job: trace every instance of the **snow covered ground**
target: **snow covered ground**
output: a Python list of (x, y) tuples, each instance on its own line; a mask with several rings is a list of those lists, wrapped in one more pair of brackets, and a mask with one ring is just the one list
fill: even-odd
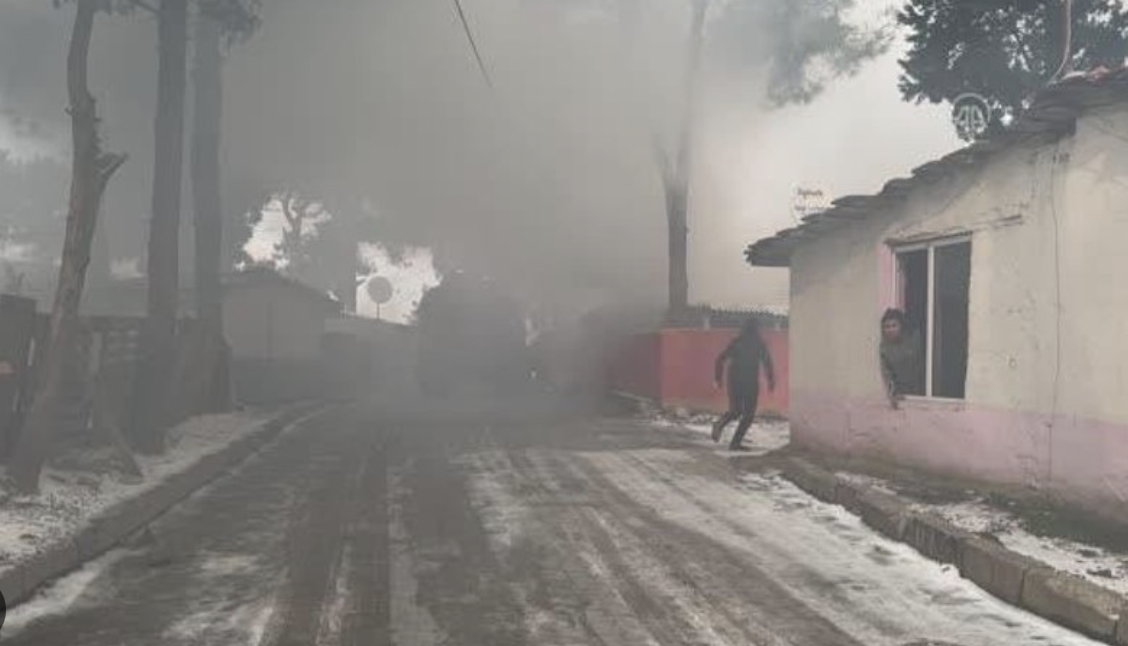
[(80, 598), (89, 593), (91, 584), (124, 556), (125, 552), (117, 550), (92, 561), (38, 593), (32, 602), (23, 603), (8, 610), (3, 625), (3, 635), (9, 638), (33, 622), (56, 613), (62, 608), (72, 607)]
[(945, 506), (934, 506), (934, 510), (958, 526), (977, 531), (986, 531), (996, 535), (1009, 549), (1047, 563), (1060, 570), (1084, 577), (1094, 583), (1124, 595), (1128, 595), (1128, 554), (1112, 552), (1102, 548), (1059, 537), (1038, 536), (1026, 530), (1015, 516), (1005, 511), (982, 502), (975, 501)]
[[(1019, 644), (1087, 645), (1095, 643), (998, 600), (965, 579), (953, 568), (932, 562), (907, 546), (877, 534), (843, 508), (818, 501), (774, 473), (734, 473), (719, 456), (724, 450), (701, 452), (691, 445), (711, 445), (707, 426), (659, 422), (651, 431), (680, 435), (676, 445), (579, 451), (541, 449), (482, 451), (463, 459), (475, 505), (501, 561), (519, 561), (522, 550), (533, 544), (545, 553), (546, 569), (559, 573), (559, 583), (537, 582), (526, 590), (514, 581), (515, 597), (524, 601), (529, 631), (539, 644), (586, 643), (568, 621), (543, 622), (546, 610), (536, 604), (538, 585), (552, 589), (549, 616), (556, 616), (572, 594), (591, 603), (584, 622), (607, 643), (661, 643), (676, 636), (684, 643), (735, 644), (863, 643), (874, 646), (899, 646), (936, 640), (968, 646)], [(762, 454), (785, 441), (785, 425), (758, 424), (748, 438)]]
[(1059, 570), (1079, 576), (1107, 589), (1128, 596), (1128, 553), (1114, 551), (1061, 536), (1038, 535), (1028, 530), (1020, 516), (988, 501), (983, 495), (973, 491), (965, 492), (966, 500), (955, 502), (933, 503), (916, 500), (911, 492), (900, 491), (896, 483), (878, 477), (847, 472), (838, 472), (839, 476), (912, 501), (912, 509), (939, 515), (955, 525), (969, 532), (992, 535), (1009, 549), (1047, 564)]
[[(1096, 643), (1002, 603), (947, 568), (870, 530), (844, 509), (815, 500), (774, 473), (734, 469), (729, 452), (709, 441), (707, 425), (655, 427), (646, 421), (610, 419), (531, 425), (413, 427), (395, 442), (396, 452), (386, 463), (370, 430), (382, 426), (343, 414), (324, 416), (301, 432), (287, 433), (277, 444), (153, 524), (154, 535), (183, 537), (170, 562), (154, 566), (149, 553), (160, 547), (138, 544), (114, 551), (47, 589), (41, 599), (16, 609), (14, 623), (23, 629), (4, 638), (15, 646), (49, 646), (82, 636), (88, 646), (125, 646), (218, 644), (347, 643), (355, 622), (377, 643), (575, 646), (586, 644), (678, 644), (804, 646), (906, 646), (910, 644), (1089, 646)], [(748, 440), (762, 453), (785, 440), (785, 426), (768, 423), (755, 427)]]
[(0, 488), (0, 569), (15, 564), (52, 544), (74, 534), (82, 525), (97, 514), (122, 501), (146, 491), (170, 476), (183, 471), (203, 457), (218, 451), (256, 429), (270, 417), (265, 410), (195, 417), (168, 431), (168, 450), (160, 456), (136, 456), (144, 476), (140, 481), (114, 469), (76, 469), (48, 466), (43, 471), (39, 493), (30, 497)]
[[(727, 446), (737, 425), (735, 421), (727, 427), (721, 442), (714, 445), (710, 437), (715, 416), (696, 415), (686, 420), (677, 420), (662, 416), (649, 416), (647, 422), (657, 429), (675, 432), (684, 435), (688, 432), (688, 437), (697, 444), (715, 446), (720, 452), (729, 453)], [(784, 448), (790, 443), (790, 430), (788, 422), (784, 420), (759, 420), (751, 427), (744, 443), (748, 450), (739, 455), (760, 457)]]
[[(1083, 577), (1094, 583), (1124, 595), (1128, 595), (1128, 553), (1121, 553), (1062, 537), (1040, 536), (1028, 531), (1017, 515), (990, 503), (974, 492), (967, 492), (968, 501), (942, 504), (916, 503), (914, 509), (936, 513), (958, 526), (973, 533), (989, 533), (995, 536), (1007, 547), (1017, 552), (1048, 564), (1060, 570)], [(761, 456), (785, 447), (791, 439), (787, 421), (758, 421), (750, 431), (747, 443), (753, 456)], [(708, 416), (695, 416), (683, 421), (651, 414), (648, 418), (655, 428), (682, 433), (689, 431), (696, 442), (708, 443), (711, 429)], [(839, 476), (893, 495), (906, 496), (892, 482), (872, 476), (840, 471)], [(733, 425), (727, 431), (725, 438), (731, 437)], [(717, 450), (725, 450), (723, 442)]]

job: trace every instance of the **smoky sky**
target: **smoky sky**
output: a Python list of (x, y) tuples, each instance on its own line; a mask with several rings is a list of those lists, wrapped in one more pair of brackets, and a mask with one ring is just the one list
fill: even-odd
[[(689, 19), (687, 0), (464, 0), (468, 17), (494, 85), (490, 89), (478, 71), (449, 0), (264, 0), (262, 30), (229, 50), (225, 86), (224, 197), (231, 218), (278, 189), (299, 189), (349, 209), (367, 200), (376, 212), (382, 240), (432, 246), (444, 264), (482, 270), (543, 302), (567, 307), (626, 298), (657, 301), (665, 297), (666, 229), (662, 191), (650, 144), (655, 131), (668, 146), (673, 137)], [(700, 138), (696, 153), (691, 227), (695, 300), (749, 293), (729, 285), (743, 279), (740, 252), (749, 239), (734, 239), (724, 222), (757, 218), (763, 233), (781, 223), (779, 205), (768, 209), (744, 188), (756, 181), (732, 174), (774, 119), (809, 108), (776, 110), (770, 92), (775, 76), (810, 72), (834, 92), (838, 74), (866, 68), (868, 57), (822, 57), (805, 71), (769, 64), (782, 39), (807, 39), (811, 50), (844, 34), (800, 30), (807, 22), (785, 23), (799, 31), (781, 34), (780, 13), (755, 9), (758, 0), (716, 0), (711, 11)], [(99, 102), (106, 148), (130, 154), (129, 163), (109, 187), (104, 212), (114, 257), (141, 256), (149, 211), (156, 63), (154, 18), (139, 12), (129, 16), (100, 16), (94, 35), (90, 83)], [(0, 7), (0, 118), (38, 148), (66, 156), (63, 69), (71, 9), (54, 10), (48, 0), (6, 0)], [(184, 210), (186, 233), (192, 212)]]

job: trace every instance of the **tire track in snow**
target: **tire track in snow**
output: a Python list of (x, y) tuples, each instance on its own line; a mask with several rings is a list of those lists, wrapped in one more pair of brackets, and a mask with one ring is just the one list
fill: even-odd
[(357, 476), (368, 454), (354, 450), (357, 444), (364, 446), (358, 439), (356, 426), (345, 432), (336, 433), (322, 440), (331, 444), (332, 450), (315, 459), (319, 465), (310, 479), (304, 500), (295, 513), (288, 534), (286, 549), (287, 568), (270, 622), (260, 646), (307, 646), (318, 643), (319, 638), (330, 641), (335, 637), (322, 634), (322, 625), (332, 628), (335, 618), (325, 616), (332, 611), (344, 545), (345, 526), (349, 519), (350, 504), (360, 483)]
[[(544, 646), (606, 645), (661, 646), (636, 618), (629, 604), (615, 589), (606, 585), (607, 567), (597, 556), (597, 551), (576, 524), (565, 518), (569, 507), (587, 504), (581, 497), (563, 495), (567, 488), (554, 487), (550, 480), (530, 474), (532, 463), (516, 453), (493, 448), (461, 459), (460, 463), (468, 473), (467, 483), (475, 508), (506, 571), (508, 584), (523, 611), (529, 644)], [(549, 507), (556, 520), (545, 524), (534, 498)]]
[[(613, 600), (616, 610), (613, 619), (619, 622), (631, 624), (636, 635), (644, 635), (646, 642), (664, 646), (687, 644), (722, 644), (711, 630), (705, 631), (671, 603), (673, 599), (654, 593), (659, 590), (629, 562), (603, 530), (597, 507), (603, 507), (603, 500), (575, 500), (577, 490), (596, 492), (574, 477), (565, 481), (558, 478), (560, 472), (526, 454), (519, 454), (512, 459), (521, 481), (530, 484), (525, 488), (541, 494), (530, 499), (534, 513), (541, 512), (532, 530), (537, 533), (528, 540), (550, 539), (556, 548), (556, 555), (573, 582), (586, 578), (582, 588), (561, 592), (576, 597), (580, 591), (594, 595), (599, 605)], [(609, 622), (597, 620), (585, 625), (602, 641), (609, 644), (624, 643), (601, 631)], [(555, 536), (558, 528), (571, 528), (565, 534), (568, 548), (564, 550)]]
[(712, 627), (720, 627), (730, 644), (754, 643), (767, 645), (806, 644), (861, 646), (855, 640), (793, 598), (788, 590), (778, 585), (746, 559), (707, 536), (667, 522), (655, 507), (642, 504), (619, 488), (587, 461), (591, 454), (552, 455), (559, 468), (571, 470), (578, 477), (586, 478), (602, 495), (607, 507), (605, 515), (610, 545), (622, 545), (631, 550), (635, 566), (644, 573), (662, 571), (665, 577), (649, 581), (652, 588), (674, 590), (672, 610), (693, 618), (706, 643), (716, 643)]
[[(832, 644), (858, 645), (815, 614), (789, 611), (787, 594), (768, 589), (767, 593), (782, 598), (770, 609), (774, 615), (800, 615), (788, 629), (785, 621), (758, 616), (755, 601), (764, 595), (762, 575), (747, 570), (738, 559), (716, 554), (717, 548), (700, 545), (697, 536), (679, 536), (680, 528), (666, 524), (627, 496), (615, 495), (617, 489), (555, 452), (510, 453), (502, 461), (513, 466), (503, 474), (478, 473), (478, 478), (503, 477), (514, 487), (499, 502), (512, 505), (517, 501), (527, 508), (524, 529), (528, 541), (551, 545), (551, 563), (569, 574), (571, 590), (552, 592), (558, 606), (562, 597), (593, 596), (601, 608), (616, 607), (615, 623), (635, 628), (630, 639), (606, 639), (607, 643), (642, 644)], [(482, 491), (497, 491), (491, 484)], [(790, 641), (778, 635), (797, 636)], [(704, 560), (702, 550), (712, 553)]]
[[(625, 644), (834, 644), (896, 646), (938, 639), (964, 646), (993, 646), (1001, 641), (1024, 645), (1091, 646), (1094, 642), (1004, 604), (904, 546), (877, 535), (841, 509), (821, 503), (776, 478), (759, 475), (740, 477), (725, 460), (691, 447), (634, 441), (610, 450), (483, 447), (462, 459), (475, 504), (499, 557), (511, 571), (511, 584), (527, 614), (532, 644), (620, 643)], [(626, 628), (611, 638), (593, 627), (613, 623)], [(585, 607), (580, 598), (597, 600)]]
[[(272, 615), (275, 589), (285, 570), (284, 527), (294, 505), (326, 458), (318, 434), (340, 413), (339, 409), (323, 410), (300, 419), (232, 473), (199, 490), (150, 525), (152, 542), (137, 541), (112, 551), (94, 563), (106, 566), (84, 581), (85, 570), (62, 578), (25, 606), (40, 615), (16, 635), (4, 630), (2, 643), (41, 646), (81, 643), (85, 646), (126, 646), (220, 644), (258, 644)], [(53, 597), (56, 591), (75, 588), (77, 596), (67, 603)]]
[(801, 603), (819, 612), (866, 644), (895, 646), (915, 639), (942, 638), (971, 646), (994, 646), (1001, 638), (1020, 644), (1088, 645), (1094, 642), (998, 601), (952, 572), (869, 530), (844, 510), (812, 499), (784, 481), (749, 475), (761, 490), (740, 484), (728, 467), (718, 462), (711, 475), (704, 474), (700, 463), (712, 460), (709, 456), (687, 456), (681, 452), (649, 450), (636, 452), (588, 453), (579, 456), (605, 477), (608, 483), (683, 527), (707, 533), (706, 539), (722, 542), (762, 568), (764, 574), (788, 589)]

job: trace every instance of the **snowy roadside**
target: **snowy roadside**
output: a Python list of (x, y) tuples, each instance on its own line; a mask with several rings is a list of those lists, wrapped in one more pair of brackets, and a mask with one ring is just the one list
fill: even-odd
[[(1072, 517), (1068, 512), (1029, 502), (1021, 503), (984, 492), (963, 489), (894, 469), (861, 473), (857, 466), (832, 459), (829, 466), (816, 456), (800, 457), (786, 450), (781, 463), (785, 477), (815, 497), (844, 507), (871, 527), (910, 545), (920, 553), (957, 567), (958, 573), (1012, 604), (1047, 619), (1111, 643), (1128, 644), (1128, 614), (1123, 610), (1128, 596), (1128, 534)], [(694, 417), (673, 418), (651, 411), (639, 417), (657, 431), (676, 432), (695, 446), (713, 447), (709, 437), (711, 419)], [(758, 459), (786, 448), (791, 438), (787, 422), (759, 421), (750, 431), (746, 444), (757, 470), (764, 464)], [(965, 548), (974, 556), (964, 558)]]
[[(1024, 556), (1049, 565), (1057, 570), (1081, 577), (1099, 586), (1128, 597), (1128, 549), (1128, 545), (1116, 550), (1113, 545), (1104, 546), (1043, 530), (1037, 532), (1030, 530), (1028, 519), (1018, 512), (1019, 504), (996, 501), (978, 492), (972, 491), (938, 493), (936, 498), (953, 497), (961, 499), (940, 502), (924, 499), (917, 487), (907, 488), (896, 482), (874, 476), (838, 471), (837, 476), (908, 500), (913, 511), (936, 514), (963, 530), (997, 540), (1005, 547)], [(1049, 510), (1042, 514), (1053, 514)]]
[(140, 481), (119, 470), (91, 465), (87, 468), (50, 465), (43, 470), (40, 493), (30, 496), (18, 495), (0, 486), (0, 570), (27, 559), (51, 544), (75, 534), (87, 521), (116, 504), (152, 489), (173, 475), (184, 471), (207, 455), (217, 452), (261, 427), (271, 417), (267, 410), (193, 417), (168, 433), (168, 450), (160, 456), (136, 456), (144, 477)]
[(169, 432), (167, 452), (159, 457), (137, 459), (143, 478), (129, 478), (115, 455), (95, 450), (72, 450), (54, 460), (45, 470), (40, 494), (22, 497), (0, 489), (0, 546), (4, 559), (0, 564), (0, 587), (10, 606), (28, 599), (41, 585), (93, 561), (178, 503), (245, 460), (281, 433), (324, 411), (324, 402), (303, 402), (277, 410), (202, 416), (187, 421)]

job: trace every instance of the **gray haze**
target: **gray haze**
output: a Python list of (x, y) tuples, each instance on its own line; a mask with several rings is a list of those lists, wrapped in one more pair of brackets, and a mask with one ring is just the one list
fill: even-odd
[[(294, 188), (350, 205), (368, 199), (380, 215), (382, 239), (434, 247), (442, 265), (479, 267), (556, 306), (573, 307), (624, 297), (660, 301), (665, 291), (665, 224), (661, 188), (650, 152), (651, 129), (671, 138), (689, 13), (683, 0), (636, 2), (629, 48), (614, 3), (574, 0), (467, 0), (465, 5), (497, 90), (491, 93), (478, 73), (449, 2), (410, 0), (266, 0), (262, 31), (233, 50), (228, 67), (224, 189), (228, 209), (235, 214), (280, 189)], [(729, 3), (718, 0), (710, 29), (708, 82), (703, 93), (691, 219), (691, 300), (726, 305), (783, 305), (785, 280), (773, 272), (753, 272), (741, 260), (747, 242), (790, 224), (789, 199), (797, 185), (813, 185), (833, 193), (875, 190), (887, 178), (955, 145), (942, 110), (904, 105), (897, 99), (895, 52), (867, 63), (857, 78), (835, 81), (810, 105), (768, 110), (763, 52), (750, 45), (770, 37), (765, 26), (720, 24)], [(128, 152), (131, 161), (110, 187), (105, 208), (113, 257), (138, 257), (143, 251), (149, 200), (155, 75), (155, 28), (151, 16), (101, 17), (95, 32), (90, 84), (100, 100), (107, 148)], [(18, 139), (17, 148), (66, 155), (62, 62), (72, 12), (52, 9), (48, 0), (5, 0), (0, 9), (0, 106), (9, 123), (0, 141)], [(890, 1), (863, 2), (856, 19), (873, 24)]]

